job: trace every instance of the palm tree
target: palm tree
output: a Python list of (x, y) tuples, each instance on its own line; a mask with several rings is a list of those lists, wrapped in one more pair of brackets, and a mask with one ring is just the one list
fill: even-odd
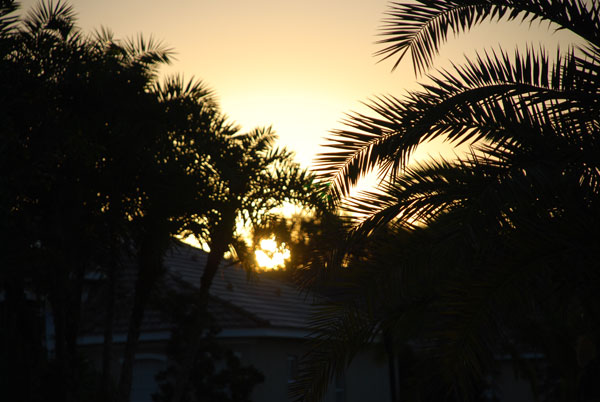
[[(237, 128), (222, 121), (220, 128), (214, 131), (213, 144), (209, 151), (209, 158), (206, 162), (213, 174), (207, 188), (209, 195), (209, 209), (193, 226), (189, 231), (210, 248), (197, 293), (196, 309), (192, 309), (190, 321), (197, 320), (188, 336), (189, 347), (181, 349), (186, 353), (178, 359), (173, 392), (171, 401), (180, 401), (185, 395), (196, 352), (201, 344), (202, 317), (208, 301), (209, 291), (213, 280), (223, 260), (225, 252), (229, 250), (235, 256), (247, 253), (239, 228), (259, 225), (271, 216), (274, 210), (287, 202), (318, 210), (324, 208), (325, 201), (320, 186), (316, 185), (312, 175), (293, 161), (293, 154), (284, 148), (275, 147), (277, 136), (270, 128), (253, 130), (247, 133), (240, 133)], [(220, 146), (214, 146), (218, 140)]]
[[(135, 183), (139, 201), (130, 219), (139, 226), (132, 236), (137, 248), (138, 257), (137, 277), (132, 308), (120, 377), (118, 391), (119, 400), (128, 401), (130, 394), (134, 360), (144, 312), (164, 274), (163, 257), (172, 242), (172, 238), (182, 232), (196, 216), (204, 214), (208, 208), (207, 189), (211, 173), (201, 164), (207, 157), (205, 138), (213, 135), (212, 127), (218, 119), (211, 91), (202, 83), (193, 80), (184, 85), (183, 78), (171, 77), (165, 79), (163, 83), (151, 82), (149, 95), (156, 101), (158, 119), (154, 120), (158, 135), (144, 145), (142, 154), (149, 158), (138, 173)], [(193, 130), (186, 130), (188, 126), (193, 126)]]
[[(321, 155), (317, 164), (322, 178), (331, 183), (331, 193), (339, 204), (367, 218), (356, 220), (345, 245), (348, 252), (369, 238), (381, 243), (353, 267), (365, 285), (360, 292), (365, 306), (380, 306), (372, 311), (346, 303), (319, 318), (317, 330), (322, 347), (314, 349), (312, 369), (305, 371), (304, 385), (313, 384), (308, 397), (318, 397), (329, 380), (351, 357), (356, 345), (384, 332), (398, 343), (417, 342), (429, 369), (457, 398), (469, 394), (475, 384), (494, 368), (494, 356), (526, 346), (544, 352), (549, 363), (571, 387), (565, 398), (585, 398), (585, 381), (594, 368), (580, 346), (584, 340), (597, 345), (600, 322), (598, 304), (592, 296), (598, 288), (598, 252), (592, 239), (598, 235), (600, 166), (599, 150), (600, 60), (600, 6), (597, 2), (528, 0), (446, 1), (421, 0), (408, 4), (392, 3), (383, 29), (382, 50), (377, 54), (384, 59), (397, 57), (394, 69), (409, 51), (416, 71), (422, 73), (432, 67), (435, 55), (449, 32), (459, 33), (485, 21), (517, 20), (549, 23), (579, 35), (582, 44), (550, 59), (545, 50), (517, 52), (511, 58), (506, 51), (486, 52), (451, 70), (442, 70), (431, 76), (431, 83), (405, 97), (381, 96), (369, 105), (375, 115), (353, 114), (347, 120), (348, 128), (334, 131), (329, 143), (335, 150)], [(451, 145), (470, 144), (471, 153), (452, 161), (441, 159), (407, 167), (409, 156), (424, 142), (438, 138), (446, 139)], [(383, 178), (377, 190), (344, 199), (363, 174), (377, 168)], [(352, 348), (330, 347), (340, 339), (355, 342)], [(383, 291), (372, 292), (384, 283)]]
[[(188, 143), (176, 148), (165, 126), (165, 109), (158, 96), (152, 92), (158, 65), (168, 62), (171, 51), (154, 41), (140, 38), (117, 42), (106, 29), (94, 37), (86, 37), (76, 28), (73, 9), (60, 1), (42, 3), (19, 22), (9, 14), (15, 9), (14, 1), (0, 3), (3, 91), (0, 97), (3, 113), (2, 165), (6, 174), (2, 182), (3, 227), (13, 238), (2, 245), (7, 267), (2, 273), (2, 286), (17, 295), (24, 294), (27, 282), (42, 300), (48, 300), (54, 318), (56, 357), (50, 364), (56, 365), (54, 387), (63, 400), (80, 399), (80, 366), (77, 342), (81, 323), (85, 275), (101, 266), (108, 279), (103, 377), (104, 398), (109, 400), (110, 366), (115, 279), (118, 260), (123, 259), (124, 241), (136, 244), (140, 265), (120, 383), (121, 393), (127, 401), (131, 380), (131, 371), (142, 315), (153, 286), (160, 276), (162, 255), (172, 235), (177, 234), (180, 215), (203, 208), (198, 200), (199, 174), (192, 174), (194, 161), (183, 154), (191, 154)], [(28, 382), (37, 377), (30, 369), (23, 377)], [(169, 203), (168, 191), (181, 195)], [(206, 93), (195, 89), (196, 99), (202, 99)], [(45, 386), (27, 386), (36, 393)], [(8, 285), (4, 278), (12, 278), (18, 283)], [(204, 113), (205, 121), (212, 115)]]
[[(125, 41), (116, 40), (106, 28), (88, 38), (77, 29), (72, 8), (59, 1), (42, 3), (21, 21), (14, 17), (15, 2), (2, 0), (0, 7), (0, 71), (4, 84), (0, 96), (3, 177), (1, 181), (2, 229), (12, 237), (2, 242), (0, 284), (9, 304), (24, 316), (21, 322), (35, 322), (34, 311), (26, 311), (26, 291), (34, 290), (41, 300), (49, 300), (56, 331), (56, 381), (49, 380), (62, 400), (80, 400), (80, 389), (96, 387), (81, 387), (77, 339), (82, 325), (85, 275), (91, 272), (106, 274), (103, 380), (104, 400), (112, 399), (111, 356), (117, 270), (128, 257), (137, 260), (136, 282), (130, 305), (128, 330), (116, 398), (129, 401), (133, 363), (144, 312), (163, 273), (162, 258), (174, 234), (194, 233), (212, 247), (202, 284), (203, 300), (225, 250), (236, 240), (237, 218), (256, 223), (284, 201), (320, 203), (311, 175), (293, 162), (290, 151), (274, 148), (275, 134), (268, 129), (242, 134), (219, 111), (211, 91), (200, 81), (185, 82), (180, 76), (157, 80), (157, 67), (169, 61), (171, 51), (155, 41), (139, 37)], [(29, 401), (45, 390), (44, 385), (31, 383), (45, 376), (34, 371), (34, 358), (46, 363), (41, 339), (21, 341), (18, 336), (21, 329), (17, 314), (11, 314), (10, 332), (0, 331), (6, 345), (19, 345), (12, 351), (4, 347), (1, 353), (12, 358), (2, 368), (12, 372), (5, 384), (32, 391), (22, 396)]]

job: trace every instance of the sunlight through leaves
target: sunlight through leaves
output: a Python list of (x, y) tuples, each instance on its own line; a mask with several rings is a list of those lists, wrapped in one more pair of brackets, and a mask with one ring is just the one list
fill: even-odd
[(259, 267), (263, 270), (268, 270), (285, 269), (285, 261), (290, 259), (291, 254), (285, 243), (278, 243), (273, 235), (269, 238), (263, 239), (259, 242), (259, 246), (255, 251), (255, 257)]

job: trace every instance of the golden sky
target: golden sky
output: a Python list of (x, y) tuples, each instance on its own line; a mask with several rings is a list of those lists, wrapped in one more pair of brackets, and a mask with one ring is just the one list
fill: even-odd
[[(372, 54), (381, 47), (375, 43), (388, 0), (160, 0), (75, 0), (71, 2), (78, 16), (78, 25), (88, 32), (103, 26), (111, 29), (117, 37), (129, 37), (139, 33), (159, 39), (176, 51), (176, 61), (163, 72), (168, 73), (180, 72), (189, 79), (193, 76), (202, 80), (217, 93), (222, 110), (245, 129), (272, 125), (280, 137), (280, 143), (296, 152), (298, 162), (308, 167), (330, 129), (343, 127), (340, 122), (348, 111), (365, 110), (361, 103), (374, 95), (387, 94), (401, 95), (406, 89), (416, 89), (416, 79), (408, 59), (392, 74), (392, 62), (378, 63)], [(440, 66), (448, 66), (447, 59), (462, 60), (463, 54), (472, 54), (475, 50), (500, 44), (509, 51), (516, 44), (557, 38), (551, 31), (545, 29), (530, 31), (513, 23), (483, 27), (457, 41), (453, 41), (444, 48), (438, 60)], [(26, 0), (20, 3), (25, 11), (38, 1)], [(430, 147), (423, 152), (436, 154), (438, 148)]]

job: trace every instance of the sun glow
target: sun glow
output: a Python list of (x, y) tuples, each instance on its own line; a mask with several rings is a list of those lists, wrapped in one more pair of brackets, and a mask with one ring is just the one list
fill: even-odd
[(263, 239), (259, 242), (259, 247), (255, 251), (255, 257), (258, 264), (263, 270), (272, 270), (285, 268), (285, 261), (290, 259), (290, 251), (285, 243), (278, 244), (273, 235), (271, 238)]

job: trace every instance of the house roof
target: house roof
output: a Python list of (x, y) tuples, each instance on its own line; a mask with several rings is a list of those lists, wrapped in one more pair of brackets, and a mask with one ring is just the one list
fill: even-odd
[[(252, 320), (257, 326), (304, 330), (308, 327), (309, 320), (314, 308), (311, 302), (312, 298), (302, 293), (296, 288), (276, 279), (264, 277), (259, 274), (250, 275), (238, 265), (224, 261), (214, 278), (210, 291), (212, 298), (210, 310), (216, 317), (223, 328), (229, 328), (240, 327), (239, 316)], [(182, 243), (178, 243), (167, 252), (164, 261), (165, 266), (170, 274), (195, 286), (199, 286), (204, 267), (206, 263), (207, 252)]]
[[(311, 302), (313, 299), (292, 286), (278, 279), (270, 278), (254, 273), (250, 275), (239, 266), (228, 261), (224, 261), (214, 278), (210, 291), (208, 310), (221, 328), (220, 337), (280, 337), (303, 338), (309, 335), (308, 326), (311, 315), (315, 308)], [(164, 263), (167, 273), (165, 280), (167, 288), (175, 288), (183, 282), (194, 287), (198, 287), (206, 262), (208, 254), (202, 250), (177, 241), (164, 256)], [(118, 305), (113, 324), (114, 341), (119, 342), (124, 341), (128, 327), (137, 269), (132, 259), (128, 261), (121, 272), (118, 288)], [(140, 339), (156, 340), (169, 338), (172, 325), (168, 317), (157, 308), (149, 306), (144, 313)], [(101, 342), (104, 319), (104, 311), (103, 302), (98, 303), (88, 303), (82, 330), (83, 338), (79, 341), (91, 344)], [(106, 296), (100, 287), (95, 300), (100, 301)], [(102, 278), (93, 281), (101, 285)]]

